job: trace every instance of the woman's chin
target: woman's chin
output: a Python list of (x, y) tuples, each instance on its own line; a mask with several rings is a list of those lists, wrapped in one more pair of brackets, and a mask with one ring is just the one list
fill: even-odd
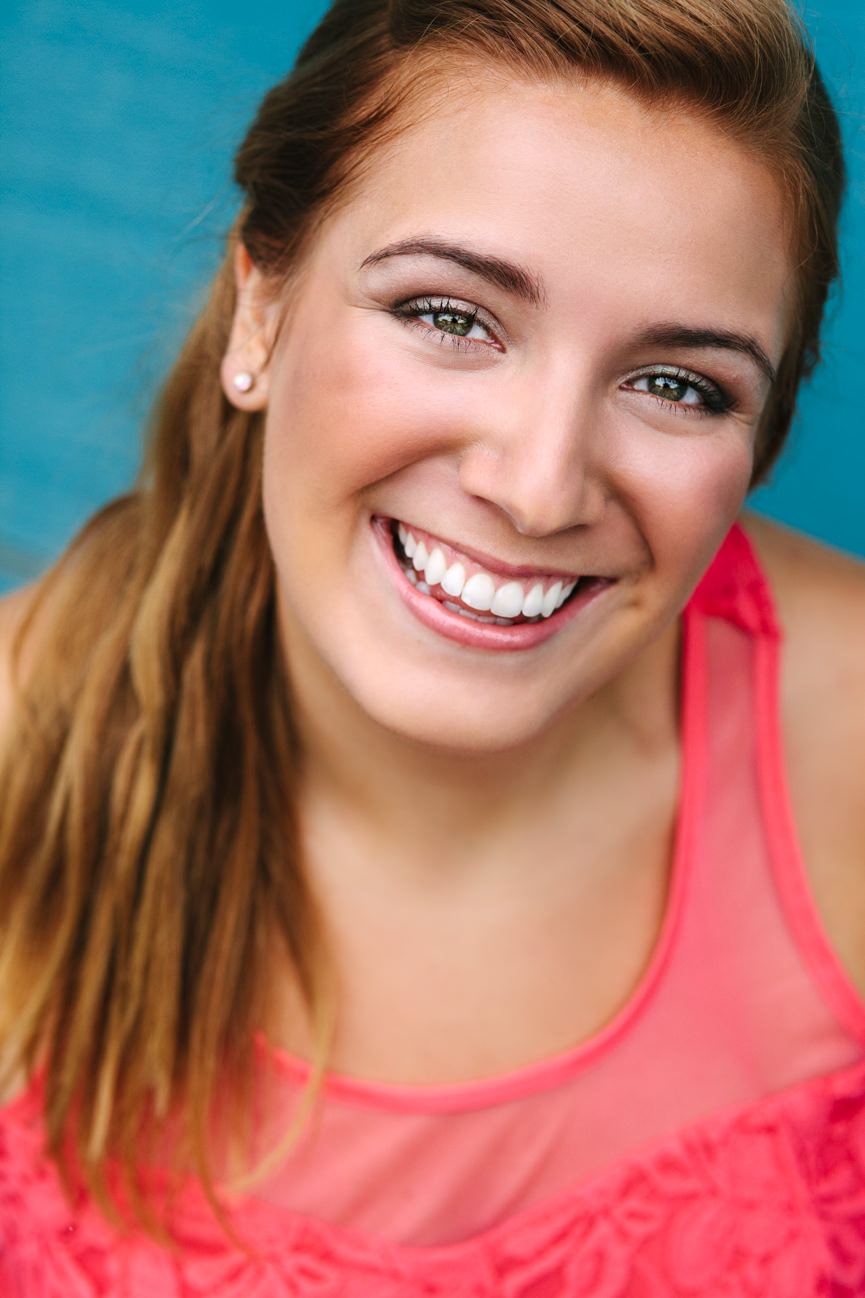
[(401, 689), (391, 681), (387, 689), (365, 688), (359, 684), (351, 691), (349, 707), (355, 711), (362, 728), (371, 725), (390, 738), (399, 739), (413, 747), (449, 754), (481, 757), (514, 751), (533, 744), (579, 707), (585, 699), (569, 691), (520, 689), (506, 683), (476, 682), (472, 687), (463, 682), (440, 680), (423, 682), (415, 679), (411, 687)]

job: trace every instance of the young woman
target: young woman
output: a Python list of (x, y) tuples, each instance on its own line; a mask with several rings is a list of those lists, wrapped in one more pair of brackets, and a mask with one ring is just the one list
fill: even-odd
[(291, 77), (269, 94), (237, 157), (245, 202), (211, 298), (164, 391), (142, 486), (97, 516), (41, 586), (6, 603), (0, 899), (0, 1026), (5, 1104), (0, 1113), (0, 1272), (4, 1293), (27, 1295), (514, 1295), (852, 1295), (865, 1290), (865, 679), (865, 578), (859, 565), (739, 512), (780, 451), (834, 273), (842, 172), (837, 125), (802, 33), (782, 0), (339, 0), (307, 44)]

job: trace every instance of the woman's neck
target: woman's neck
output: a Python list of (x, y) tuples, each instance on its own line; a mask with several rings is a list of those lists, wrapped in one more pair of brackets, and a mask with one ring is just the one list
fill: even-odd
[[(626, 1000), (650, 959), (664, 915), (679, 779), (676, 704), (678, 638), (674, 631), (603, 698), (596, 697), (517, 751), (469, 755), (428, 750), (375, 726), (343, 697), (297, 713), (306, 757), (299, 807), (305, 870), (320, 911), (329, 972), (339, 1008), (329, 1064), (338, 1072), (411, 1084), (452, 1082), (504, 1072), (556, 1052), (595, 1033)], [(271, 1021), (274, 1041), (307, 1058), (315, 1053), (290, 976), (273, 989), (284, 996)]]

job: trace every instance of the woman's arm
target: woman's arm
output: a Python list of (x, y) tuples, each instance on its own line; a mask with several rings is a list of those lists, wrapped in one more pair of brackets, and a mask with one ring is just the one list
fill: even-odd
[(744, 521), (773, 587), (784, 638), (782, 665), (782, 716), (791, 796), (801, 844), (817, 906), (833, 944), (861, 993), (865, 996), (865, 565), (764, 519), (748, 516)]

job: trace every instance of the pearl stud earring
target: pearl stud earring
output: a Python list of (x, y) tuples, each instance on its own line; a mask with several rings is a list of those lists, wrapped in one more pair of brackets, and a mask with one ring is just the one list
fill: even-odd
[(233, 385), (238, 392), (245, 393), (249, 392), (254, 385), (255, 380), (252, 374), (248, 371), (241, 371), (233, 376)]

